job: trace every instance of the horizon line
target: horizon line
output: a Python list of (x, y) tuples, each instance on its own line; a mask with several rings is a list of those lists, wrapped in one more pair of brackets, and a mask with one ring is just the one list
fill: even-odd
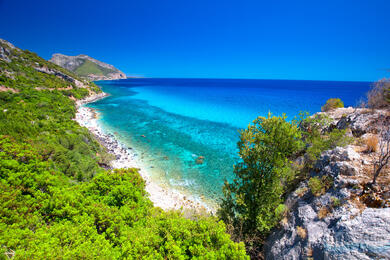
[[(211, 78), (205, 77), (164, 77), (158, 76), (160, 77), (146, 76), (132, 76), (126, 75), (127, 79), (198, 79), (202, 80), (203, 79), (209, 79), (214, 80), (212, 79), (219, 80), (261, 80), (288, 81), (315, 81), (336, 82), (356, 82), (373, 83), (377, 81), (377, 80), (372, 81), (364, 80), (334, 80), (314, 79), (287, 79), (281, 78), (283, 79), (271, 78), (232, 78), (226, 77), (228, 78), (218, 77), (209, 77)], [(117, 79), (120, 80), (124, 80), (122, 79)]]

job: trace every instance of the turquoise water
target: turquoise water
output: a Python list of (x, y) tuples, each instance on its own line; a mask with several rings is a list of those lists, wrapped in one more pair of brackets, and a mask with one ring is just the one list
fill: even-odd
[[(100, 87), (112, 96), (88, 105), (100, 111), (101, 116), (99, 122), (106, 131), (111, 133), (136, 152), (139, 160), (146, 166), (148, 171), (157, 182), (190, 194), (196, 198), (204, 197), (216, 201), (222, 194), (222, 186), (225, 179), (231, 180), (233, 176), (233, 164), (238, 160), (236, 144), (239, 135), (238, 130), (245, 127), (258, 116), (264, 116), (271, 112), (276, 115), (287, 114), (290, 120), (301, 111), (318, 112), (328, 98), (339, 97), (348, 105), (356, 105), (369, 88), (370, 83), (362, 82), (293, 81), (279, 80), (235, 80), (213, 79), (128, 79), (127, 80), (96, 82)], [(197, 156), (205, 156), (203, 164), (196, 164)]]

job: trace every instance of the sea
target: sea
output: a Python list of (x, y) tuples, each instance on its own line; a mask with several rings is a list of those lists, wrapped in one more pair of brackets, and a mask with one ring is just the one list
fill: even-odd
[(270, 113), (276, 116), (287, 115), (287, 120), (291, 120), (301, 112), (305, 111), (311, 114), (318, 112), (329, 98), (341, 98), (346, 106), (356, 106), (364, 98), (372, 83), (368, 82), (277, 80), (241, 79), (187, 79), (165, 78), (131, 78), (126, 80), (104, 81), (96, 82), (109, 97), (87, 105), (99, 111), (99, 124), (105, 132), (113, 134), (118, 140), (135, 153), (137, 158), (154, 181), (163, 186), (187, 194), (193, 199), (208, 203), (218, 203), (222, 197), (222, 188), (225, 180), (230, 181), (234, 178), (233, 165), (239, 161), (237, 143), (241, 129), (245, 128), (259, 116), (266, 116)]

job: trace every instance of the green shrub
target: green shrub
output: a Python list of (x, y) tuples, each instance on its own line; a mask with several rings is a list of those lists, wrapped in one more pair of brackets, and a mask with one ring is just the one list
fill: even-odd
[(308, 184), (309, 187), (313, 195), (318, 196), (323, 192), (323, 187), (321, 181), (319, 177), (313, 177), (309, 179)]
[(309, 178), (308, 185), (313, 195), (318, 196), (320, 196), (324, 194), (333, 184), (333, 179), (329, 176), (323, 176), (320, 178), (316, 176), (316, 177)]
[(322, 152), (340, 146), (342, 147), (352, 143), (353, 139), (354, 138), (346, 136), (346, 130), (335, 129), (328, 133), (321, 135), (313, 135), (307, 139), (309, 146), (306, 152), (308, 160), (308, 166), (312, 166), (313, 163), (318, 159)]
[(263, 117), (258, 118), (246, 129), (242, 131), (238, 145), (241, 162), (235, 165), (234, 170), (236, 177), (233, 182), (225, 184), (224, 191), (225, 196), (218, 214), (224, 221), (236, 229), (236, 234), (242, 231), (244, 235), (256, 235), (263, 237), (277, 224), (283, 212), (283, 202), (282, 195), (284, 191), (284, 186), (282, 185), (290, 175), (291, 171), (289, 158), (304, 148), (301, 139), (301, 134), (296, 124), (286, 121), (286, 117), (277, 117), (269, 115), (267, 118)]
[(330, 98), (332, 99), (328, 99), (325, 105), (321, 107), (321, 111), (324, 112), (330, 111), (336, 109), (336, 108), (340, 108), (344, 107), (344, 103), (338, 98)]
[(333, 208), (337, 208), (337, 207), (341, 206), (341, 202), (340, 199), (339, 199), (335, 197), (331, 197), (332, 202), (332, 206)]
[(346, 136), (347, 129), (339, 130), (341, 129), (332, 129), (331, 131), (327, 131), (328, 128), (332, 120), (325, 114), (318, 114), (312, 117), (302, 118), (298, 123), (302, 131), (303, 140), (305, 141), (306, 145), (306, 157), (307, 159), (305, 167), (307, 168), (311, 168), (322, 152), (339, 146), (343, 147), (353, 142), (353, 137)]

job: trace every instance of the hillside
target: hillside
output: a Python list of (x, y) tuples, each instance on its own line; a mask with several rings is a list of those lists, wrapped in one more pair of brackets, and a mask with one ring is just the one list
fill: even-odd
[(225, 225), (214, 217), (192, 215), (191, 219), (185, 218), (178, 212), (165, 212), (153, 206), (145, 190), (145, 183), (136, 169), (110, 169), (112, 157), (95, 139), (86, 128), (82, 127), (74, 120), (76, 111), (76, 101), (93, 96), (101, 91), (96, 85), (80, 78), (73, 73), (43, 59), (31, 52), (20, 50), (5, 40), (0, 40), (0, 259), (186, 259), (204, 257), (208, 259), (246, 259), (244, 244), (231, 242), (229, 235), (225, 233)]
[(54, 54), (49, 61), (60, 66), (68, 70), (73, 72), (79, 76), (88, 79), (92, 81), (97, 80), (106, 80), (125, 79), (126, 75), (122, 72), (113, 66), (97, 60), (90, 57), (86, 55), (70, 56), (65, 55), (61, 54)]

